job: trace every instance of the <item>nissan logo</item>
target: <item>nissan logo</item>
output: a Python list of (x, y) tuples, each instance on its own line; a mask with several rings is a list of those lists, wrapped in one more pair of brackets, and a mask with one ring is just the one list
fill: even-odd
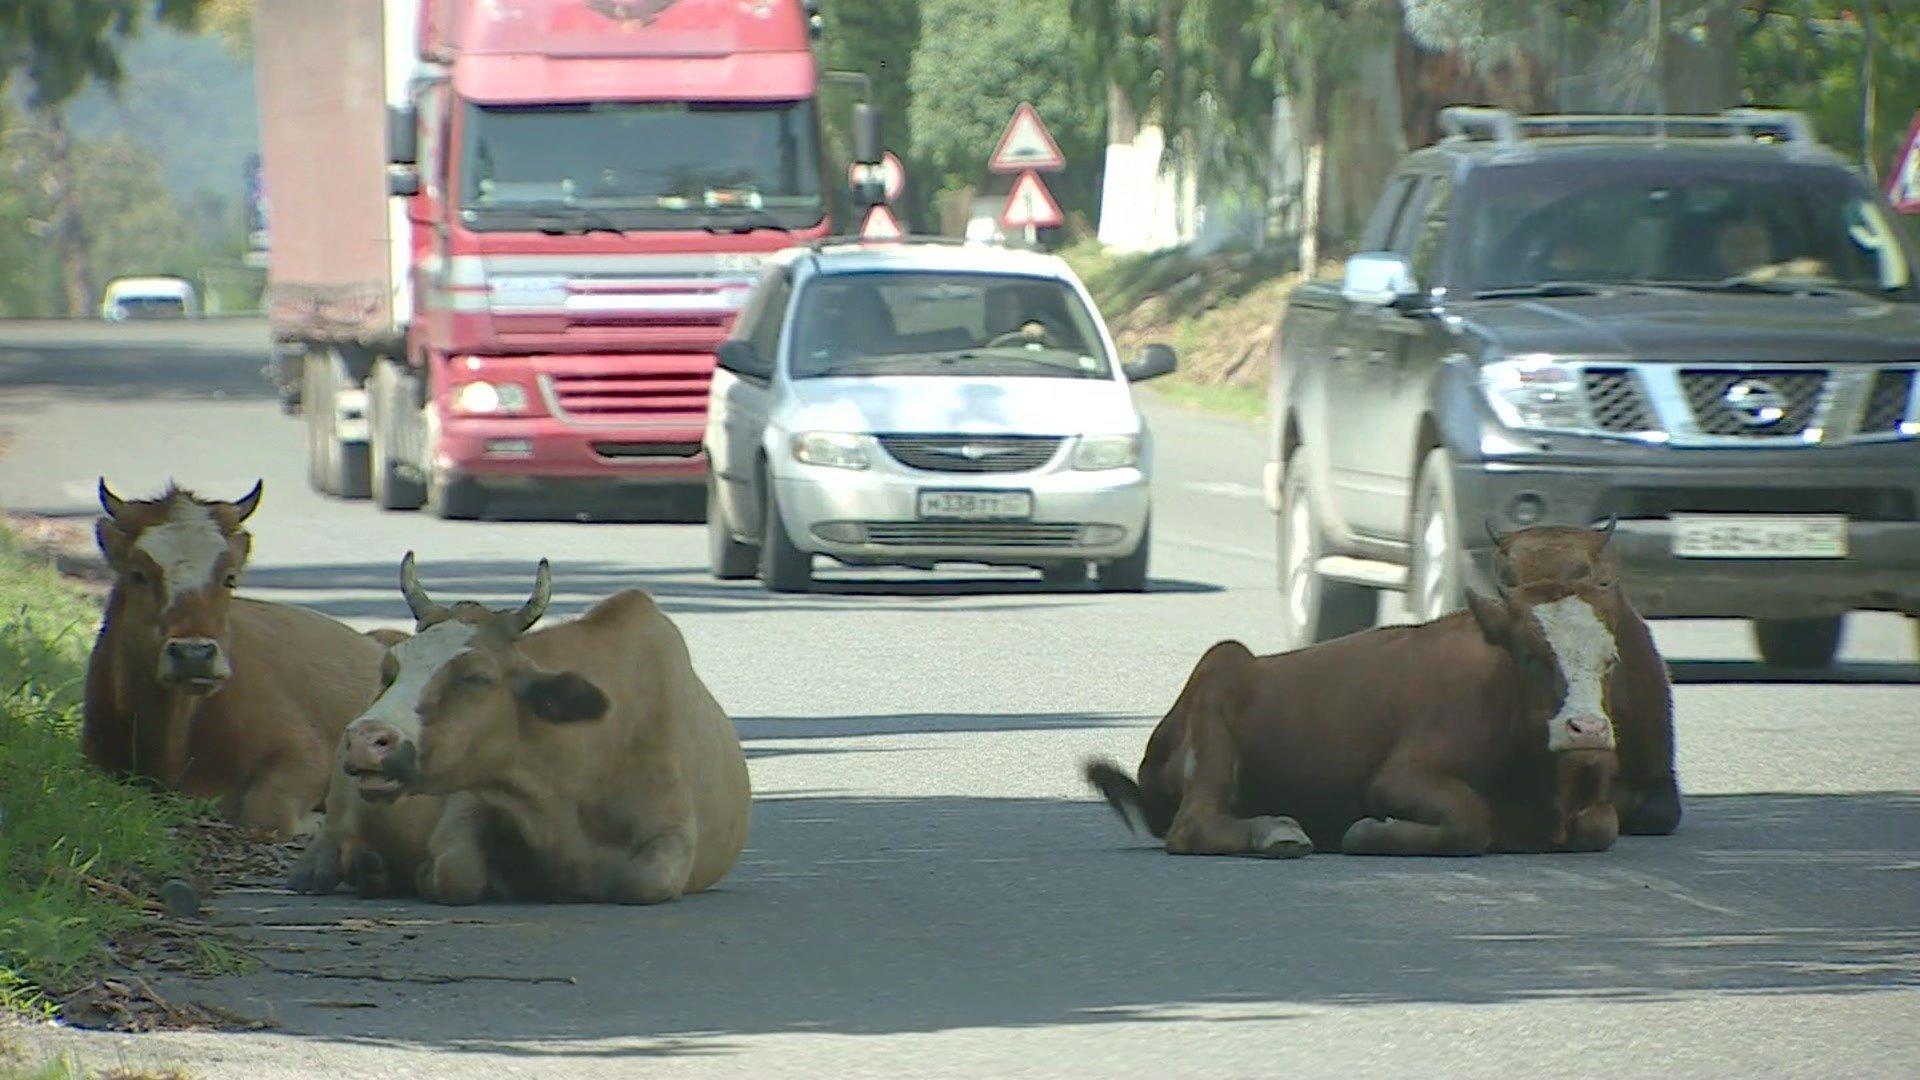
[(1751, 427), (1763, 427), (1777, 423), (1786, 416), (1789, 404), (1785, 395), (1768, 382), (1757, 379), (1743, 379), (1730, 386), (1721, 399), (1732, 414), (1744, 424)]

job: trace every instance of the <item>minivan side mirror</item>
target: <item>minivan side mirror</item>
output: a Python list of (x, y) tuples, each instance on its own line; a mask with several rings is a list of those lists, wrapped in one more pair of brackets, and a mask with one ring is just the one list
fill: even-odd
[(758, 380), (768, 379), (771, 375), (771, 365), (759, 355), (752, 341), (745, 339), (727, 339), (720, 344), (716, 354), (718, 367), (741, 376)]
[(1177, 369), (1177, 357), (1175, 352), (1168, 344), (1148, 344), (1140, 356), (1123, 366), (1123, 373), (1129, 382), (1140, 382), (1172, 374)]
[(1409, 262), (1395, 252), (1372, 252), (1353, 255), (1346, 263), (1342, 294), (1350, 303), (1375, 307), (1388, 307), (1401, 304), (1418, 293), (1418, 289)]

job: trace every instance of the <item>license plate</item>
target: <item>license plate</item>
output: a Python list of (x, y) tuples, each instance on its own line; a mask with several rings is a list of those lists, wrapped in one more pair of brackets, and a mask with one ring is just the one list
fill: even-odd
[(918, 515), (924, 519), (970, 520), (1022, 520), (1031, 517), (1033, 500), (1030, 491), (950, 491), (922, 490), (918, 497)]
[(1699, 515), (1676, 515), (1673, 519), (1673, 553), (1681, 558), (1838, 559), (1848, 556), (1848, 521), (1840, 516)]

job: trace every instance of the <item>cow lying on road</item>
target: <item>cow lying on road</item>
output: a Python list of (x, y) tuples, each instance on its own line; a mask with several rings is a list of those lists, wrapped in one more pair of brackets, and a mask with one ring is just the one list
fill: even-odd
[(1609, 795), (1617, 768), (1615, 705), (1623, 688), (1649, 676), (1633, 669), (1645, 659), (1621, 648), (1619, 594), (1590, 579), (1502, 584), (1498, 600), (1471, 595), (1469, 609), (1423, 625), (1386, 627), (1289, 653), (1257, 658), (1237, 641), (1218, 643), (1201, 659), (1173, 707), (1151, 736), (1136, 781), (1112, 763), (1089, 762), (1085, 774), (1130, 825), (1136, 817), (1173, 853), (1299, 856), (1319, 847), (1355, 854), (1468, 855), (1488, 852), (1599, 851), (1611, 847), (1620, 825)]
[(157, 501), (119, 499), (101, 479), (98, 493), (105, 515), (95, 524), (98, 543), (116, 576), (89, 665), (84, 696), (82, 747), (87, 760), (111, 774), (142, 778), (195, 797), (219, 798), (229, 819), (285, 837), (310, 827), (325, 794), (335, 747), (346, 724), (376, 696), (383, 647), (378, 641), (310, 610), (232, 596), (250, 553), (251, 537), (241, 526), (259, 507), (261, 484), (236, 503), (206, 500), (171, 485)]
[(415, 634), (391, 647), (384, 662), (384, 692), (347, 730), (340, 748), (341, 772), (329, 797), (327, 828), (288, 882), (295, 891), (325, 893), (349, 879), (366, 895), (409, 889), (432, 901), (458, 904), (493, 899), (656, 903), (710, 887), (730, 870), (744, 846), (750, 811), (748, 771), (735, 728), (696, 674), (681, 634), (645, 593), (630, 589), (603, 600), (577, 620), (529, 633), (550, 602), (551, 568), (542, 560), (533, 596), (517, 611), (494, 611), (472, 602), (439, 605), (420, 586), (411, 552), (402, 563), (402, 591), (417, 622)]

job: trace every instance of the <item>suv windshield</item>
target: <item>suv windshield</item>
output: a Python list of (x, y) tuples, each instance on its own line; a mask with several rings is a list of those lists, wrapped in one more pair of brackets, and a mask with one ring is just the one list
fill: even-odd
[(815, 278), (800, 295), (791, 365), (792, 377), (934, 375), (1110, 378), (1110, 369), (1094, 319), (1068, 284), (1051, 278), (974, 273), (888, 272), (823, 275)]
[(700, 103), (668, 102), (497, 107), (469, 104), (464, 115), (461, 191), (462, 221), (479, 231), (573, 226), (582, 229), (805, 229), (823, 218), (820, 148), (812, 103)]
[(1648, 284), (1735, 290), (1774, 286), (1837, 286), (1898, 300), (1915, 298), (1907, 254), (1894, 227), (1869, 193), (1852, 175), (1834, 166), (1782, 165), (1761, 169), (1746, 163), (1708, 163), (1696, 161), (1564, 161), (1490, 167), (1476, 174), (1463, 201), (1462, 235), (1468, 239), (1456, 289), (1467, 294), (1533, 287), (1551, 283)]

